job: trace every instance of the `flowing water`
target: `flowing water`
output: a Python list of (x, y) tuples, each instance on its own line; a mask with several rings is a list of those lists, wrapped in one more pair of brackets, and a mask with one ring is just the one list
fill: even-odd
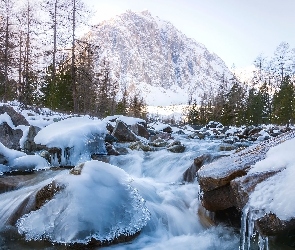
[[(186, 147), (186, 152), (179, 154), (175, 153), (171, 153), (164, 149), (154, 152), (145, 153), (141, 151), (131, 151), (128, 155), (114, 156), (110, 157), (110, 163), (119, 167), (126, 171), (133, 179), (131, 185), (136, 188), (144, 199), (151, 214), (151, 218), (147, 225), (136, 239), (127, 243), (105, 247), (102, 249), (164, 249), (175, 249), (222, 250), (239, 249), (240, 243), (240, 234), (232, 229), (222, 225), (212, 225), (208, 218), (200, 212), (199, 187), (197, 181), (189, 184), (182, 182), (182, 174), (193, 163), (193, 159), (202, 154), (210, 152), (216, 153), (219, 141), (205, 141), (182, 139), (182, 141)], [(57, 171), (47, 171), (40, 173), (33, 181), (29, 182), (23, 187), (17, 190), (0, 194), (0, 249), (65, 249), (67, 246), (59, 245), (54, 245), (44, 242), (26, 242), (17, 232), (16, 227), (3, 227), (4, 223), (11, 218), (10, 216), (24, 200), (41, 187), (51, 182), (52, 178), (61, 172)], [(266, 243), (260, 240), (261, 248), (263, 250)], [(248, 247), (244, 249), (260, 249)], [(247, 238), (242, 238), (246, 244)]]

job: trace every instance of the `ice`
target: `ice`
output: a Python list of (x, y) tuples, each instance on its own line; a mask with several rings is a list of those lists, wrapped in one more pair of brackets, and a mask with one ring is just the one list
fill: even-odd
[(115, 166), (105, 163), (97, 161), (87, 161), (84, 166), (81, 175), (65, 175), (56, 180), (61, 185), (65, 185), (65, 189), (55, 195), (55, 197), (39, 209), (24, 216), (18, 220), (17, 225), (19, 232), (25, 235), (27, 240), (41, 240), (46, 238), (53, 242), (64, 243), (87, 243), (93, 238), (100, 241), (110, 241), (121, 235), (132, 235), (140, 231), (147, 223), (150, 217), (150, 213), (147, 208), (143, 199), (132, 185), (132, 179), (121, 169)]
[(14, 160), (14, 159), (18, 157), (25, 156), (26, 154), (22, 152), (16, 150), (10, 149), (6, 147), (0, 142), (0, 154), (4, 156), (9, 162)]

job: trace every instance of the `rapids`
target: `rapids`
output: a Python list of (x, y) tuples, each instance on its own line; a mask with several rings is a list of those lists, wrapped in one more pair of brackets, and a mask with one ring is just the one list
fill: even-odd
[[(165, 149), (154, 152), (130, 151), (128, 155), (115, 156), (111, 156), (110, 163), (121, 168), (129, 174), (132, 178), (131, 185), (136, 188), (141, 196), (145, 199), (147, 207), (151, 214), (151, 218), (143, 229), (138, 237), (132, 241), (127, 243), (105, 247), (102, 249), (180, 249), (217, 250), (239, 249), (240, 238), (238, 233), (223, 225), (215, 226), (211, 226), (206, 217), (202, 216), (198, 211), (200, 206), (199, 195), (199, 187), (197, 181), (193, 183), (189, 184), (182, 182), (182, 174), (192, 163), (194, 158), (204, 153), (215, 152), (218, 147), (218, 141), (209, 141), (191, 140), (179, 138), (186, 147), (186, 152), (178, 154), (169, 152)], [(53, 177), (62, 173), (59, 171), (47, 171), (38, 172), (34, 182), (30, 182), (20, 189), (0, 194), (0, 226), (8, 219), (22, 201), (39, 188), (49, 183)], [(25, 241), (23, 236), (19, 235), (16, 228), (12, 227), (2, 227), (0, 235), (0, 249), (64, 249), (64, 245), (54, 245), (44, 242), (30, 242)]]

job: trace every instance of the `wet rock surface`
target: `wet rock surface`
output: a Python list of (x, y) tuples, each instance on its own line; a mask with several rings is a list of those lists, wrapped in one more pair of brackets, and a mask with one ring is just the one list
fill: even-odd
[[(199, 182), (202, 193), (201, 200), (203, 205), (207, 210), (218, 213), (225, 211), (233, 207), (241, 212), (249, 200), (249, 196), (254, 190), (257, 184), (258, 184), (277, 174), (280, 171), (271, 171), (248, 174), (248, 169), (257, 162), (265, 158), (265, 156), (269, 149), (287, 140), (295, 137), (295, 131), (291, 131), (287, 133), (282, 134), (267, 141), (264, 141), (258, 144), (242, 150), (231, 155), (205, 165), (200, 168), (197, 173), (197, 177)], [(271, 236), (280, 234), (286, 231), (295, 229), (295, 218), (288, 221), (281, 220), (274, 214), (268, 214), (255, 220), (255, 229), (263, 236)], [(252, 129), (247, 133), (257, 133)]]

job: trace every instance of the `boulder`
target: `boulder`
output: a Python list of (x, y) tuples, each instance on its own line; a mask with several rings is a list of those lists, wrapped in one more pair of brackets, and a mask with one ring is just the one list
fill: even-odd
[(20, 150), (20, 139), (21, 139), (23, 135), (23, 131), (20, 129), (15, 129), (15, 130), (10, 127), (7, 122), (2, 122), (4, 123), (0, 124), (0, 140), (4, 146), (11, 149)]
[(235, 145), (226, 143), (222, 143), (224, 144), (220, 144), (219, 149), (221, 151), (231, 151), (237, 149), (237, 147)]
[(30, 125), (23, 115), (15, 111), (12, 107), (7, 105), (2, 105), (4, 106), (0, 106), (0, 114), (4, 114), (5, 112), (10, 116), (12, 121), (15, 126), (24, 125), (28, 126)]
[(138, 140), (137, 136), (131, 131), (125, 123), (121, 121), (117, 121), (116, 126), (113, 131), (112, 136), (116, 137), (117, 138), (119, 142), (133, 142)]
[(168, 133), (170, 133), (170, 135), (173, 131), (171, 127), (169, 126), (165, 127), (162, 131)]
[(253, 192), (257, 184), (276, 174), (278, 172), (276, 171), (272, 172), (262, 172), (258, 173), (248, 174), (246, 176), (240, 177), (235, 179), (230, 182), (231, 190), (232, 188), (235, 198), (235, 207), (241, 211), (247, 203), (249, 199), (249, 195)]
[(194, 182), (198, 170), (205, 164), (207, 164), (216, 160), (221, 157), (223, 157), (223, 155), (216, 155), (208, 154), (204, 154), (200, 156), (196, 158), (195, 158), (193, 163), (183, 174), (183, 181), (188, 182)]
[(141, 124), (137, 123), (132, 125), (131, 126), (131, 131), (135, 133), (135, 134), (144, 138), (149, 139), (150, 135), (150, 134), (146, 128)]
[(173, 142), (167, 146), (167, 150), (174, 153), (183, 153), (185, 150), (185, 146), (183, 144), (182, 145), (180, 141), (175, 141)]

